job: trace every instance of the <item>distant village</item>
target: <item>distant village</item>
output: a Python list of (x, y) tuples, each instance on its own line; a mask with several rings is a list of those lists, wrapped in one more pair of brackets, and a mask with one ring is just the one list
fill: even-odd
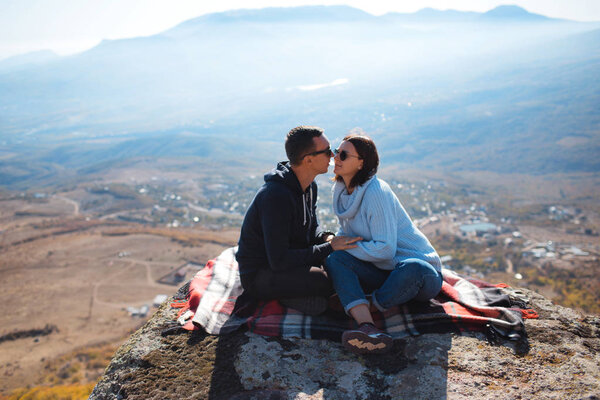
[[(222, 177), (214, 176), (198, 185), (202, 193), (192, 196), (188, 190), (177, 189), (179, 182), (165, 182), (155, 177), (148, 183), (124, 187), (112, 185), (88, 188), (91, 194), (103, 196), (109, 195), (124, 202), (105, 209), (95, 210), (83, 201), (81, 208), (88, 213), (96, 211), (102, 219), (110, 218), (172, 228), (200, 226), (217, 231), (225, 228), (240, 227), (246, 210), (262, 182), (262, 177), (251, 175), (232, 184)], [(523, 238), (517, 227), (520, 221), (488, 211), (488, 207), (477, 191), (471, 193), (465, 188), (452, 188), (443, 180), (410, 183), (389, 179), (388, 182), (413, 220), (422, 228), (428, 225), (443, 222), (443, 230), (476, 242), (494, 242), (501, 238), (505, 247), (521, 245), (523, 255), (535, 259), (549, 259), (565, 256), (584, 256), (600, 252), (600, 242), (590, 249), (583, 249), (574, 243), (554, 243), (547, 241), (539, 243)], [(586, 215), (574, 207), (551, 205), (545, 208), (528, 223), (538, 223), (567, 224), (572, 227), (581, 227), (575, 232), (591, 237), (598, 237), (598, 232), (586, 226)], [(332, 182), (329, 177), (319, 176), (317, 180), (319, 189), (318, 204), (319, 223), (327, 230), (337, 231), (337, 219), (333, 213), (331, 203), (331, 192)], [(36, 199), (44, 199), (48, 194), (41, 192), (30, 195)], [(106, 205), (106, 201), (87, 200), (89, 204), (98, 203)], [(474, 196), (478, 202), (471, 201)]]
[[(545, 206), (533, 214), (528, 212), (526, 224), (544, 226), (562, 226), (571, 232), (591, 238), (592, 245), (584, 246), (578, 243), (554, 242), (550, 240), (534, 241), (524, 236), (518, 227), (522, 222), (518, 217), (504, 215), (490, 206), (491, 201), (479, 192), (465, 188), (452, 187), (443, 180), (425, 181), (416, 183), (389, 179), (387, 181), (417, 225), (422, 229), (433, 233), (428, 234), (435, 241), (438, 236), (449, 235), (462, 241), (478, 245), (484, 255), (470, 263), (459, 257), (453, 248), (438, 249), (445, 267), (454, 269), (471, 276), (484, 277), (486, 272), (499, 269), (513, 275), (515, 279), (523, 279), (521, 273), (513, 268), (511, 260), (516, 255), (541, 269), (550, 261), (563, 260), (596, 260), (600, 250), (597, 231), (589, 227), (586, 214), (577, 208), (557, 204)], [(216, 230), (240, 227), (246, 210), (262, 181), (262, 177), (249, 176), (234, 183), (222, 177), (212, 176), (197, 185), (201, 192), (193, 194), (179, 182), (168, 182), (155, 178), (145, 184), (95, 186), (87, 189), (91, 197), (80, 204), (85, 213), (96, 213), (99, 218), (120, 220), (177, 229), (196, 226)], [(337, 231), (337, 219), (332, 211), (331, 202), (332, 181), (328, 177), (319, 176), (317, 182), (319, 187), (318, 214), (321, 225), (328, 230)], [(160, 283), (179, 285), (194, 272), (204, 267), (191, 262), (178, 266), (173, 266), (172, 272), (159, 279)], [(132, 316), (145, 316), (150, 308), (150, 304), (140, 308), (127, 309)], [(48, 194), (40, 192), (28, 196), (43, 200)], [(157, 297), (153, 302), (156, 306), (167, 298)], [(501, 257), (495, 252), (489, 249), (501, 249)]]

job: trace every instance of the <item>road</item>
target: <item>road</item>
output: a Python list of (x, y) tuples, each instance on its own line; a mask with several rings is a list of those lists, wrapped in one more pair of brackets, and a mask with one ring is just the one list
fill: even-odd
[(79, 215), (80, 211), (78, 202), (64, 196), (59, 195), (55, 195), (52, 197), (59, 199), (60, 199), (72, 205), (73, 205), (74, 209), (73, 211), (73, 215)]
[[(105, 306), (115, 308), (126, 308), (133, 305), (132, 303), (123, 303), (111, 302), (100, 300), (98, 295), (102, 286), (112, 281), (119, 276), (135, 268), (144, 267), (145, 271), (146, 283), (149, 287), (163, 288), (168, 292), (174, 291), (172, 286), (156, 283), (152, 275), (151, 264), (164, 264), (166, 263), (157, 262), (151, 263), (147, 261), (130, 258), (120, 257), (118, 261), (124, 261), (128, 263), (118, 271), (93, 284), (92, 294), (88, 319), (92, 314), (94, 306)], [(141, 302), (142, 304), (147, 303), (151, 300)], [(117, 259), (111, 259), (110, 262), (117, 261)]]

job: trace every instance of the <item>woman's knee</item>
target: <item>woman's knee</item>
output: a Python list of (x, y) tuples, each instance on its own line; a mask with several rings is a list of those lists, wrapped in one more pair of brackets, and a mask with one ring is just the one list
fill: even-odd
[(401, 264), (401, 268), (405, 269), (405, 276), (410, 275), (419, 288), (418, 292), (414, 299), (418, 301), (426, 301), (436, 296), (441, 291), (442, 282), (441, 273), (436, 270), (433, 266), (424, 260), (416, 259), (409, 259), (402, 263)]
[(427, 301), (433, 298), (438, 295), (441, 290), (443, 280), (440, 272), (435, 269), (431, 264), (424, 262), (420, 266), (421, 276), (421, 287), (418, 293), (414, 300), (421, 301)]
[(423, 276), (423, 283), (421, 288), (419, 292), (415, 298), (418, 301), (427, 301), (437, 296), (441, 290), (442, 284), (442, 279), (437, 275), (431, 274), (427, 274)]
[(429, 263), (423, 260), (412, 258), (414, 259), (408, 259), (400, 263), (396, 267), (396, 269), (402, 270), (406, 276), (411, 276), (415, 278), (430, 274), (437, 275), (438, 273), (433, 266)]

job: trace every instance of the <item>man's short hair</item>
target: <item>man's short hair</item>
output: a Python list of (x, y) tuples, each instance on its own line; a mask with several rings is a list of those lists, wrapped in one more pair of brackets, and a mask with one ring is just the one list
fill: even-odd
[(292, 128), (287, 135), (285, 143), (285, 147), (286, 153), (291, 165), (300, 165), (304, 155), (314, 150), (313, 138), (321, 136), (324, 132), (322, 128), (314, 126), (303, 126), (305, 125)]

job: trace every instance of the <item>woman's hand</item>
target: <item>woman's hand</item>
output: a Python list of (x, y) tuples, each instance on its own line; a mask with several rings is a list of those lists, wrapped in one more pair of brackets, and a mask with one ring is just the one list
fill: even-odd
[(340, 250), (344, 250), (353, 248), (357, 247), (356, 242), (362, 240), (362, 237), (339, 236), (336, 236), (329, 240), (334, 251)]

